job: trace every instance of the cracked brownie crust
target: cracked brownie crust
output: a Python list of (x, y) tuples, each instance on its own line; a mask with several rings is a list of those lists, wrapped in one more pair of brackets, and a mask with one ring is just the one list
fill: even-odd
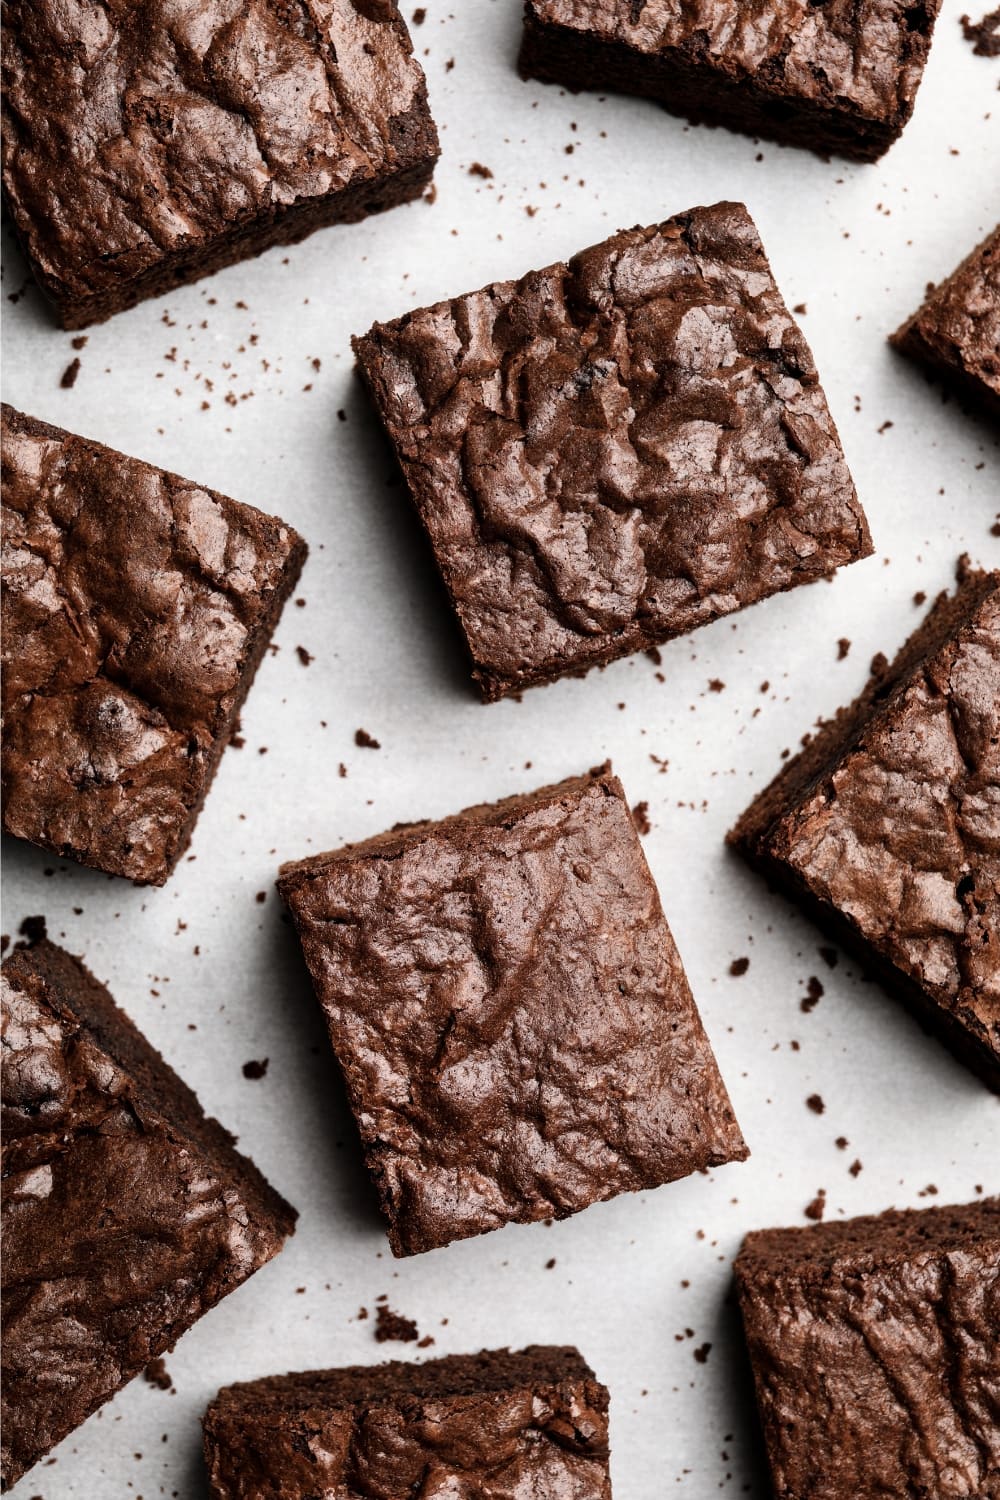
[(914, 1500), (990, 1500), (1000, 1494), (1000, 1198), (964, 1206), (882, 1214), (814, 1227), (762, 1231), (747, 1235), (734, 1267), (776, 1500), (856, 1500), (907, 1496)]
[(575, 1348), (535, 1347), (519, 1352), (487, 1351), (475, 1356), (455, 1355), (418, 1365), (401, 1362), (273, 1377), (223, 1388), (204, 1418), (204, 1447), (213, 1500), (260, 1500), (273, 1496), (294, 1500), (335, 1493), (376, 1500), (386, 1496), (474, 1494), (478, 1500), (506, 1500), (513, 1496), (544, 1496), (556, 1500), (611, 1500), (608, 1460), (608, 1394)]
[(964, 570), (955, 596), (940, 595), (929, 616), (891, 664), (874, 676), (860, 699), (838, 715), (756, 800), (728, 837), (766, 874), (805, 905), (996, 1090), (1000, 1090), (1000, 575)]
[(651, 97), (673, 113), (829, 154), (874, 162), (897, 139), (911, 116), (941, 0), (721, 0), (526, 0), (524, 34), (519, 63), (521, 74), (574, 89), (609, 89)]
[(305, 559), (305, 542), (285, 523), (184, 479), (3, 407), (3, 828), (60, 855), (143, 883), (162, 884), (187, 846), (198, 812), (277, 619)]
[(3, 1487), (9, 1486), (208, 1310), (276, 1254), (294, 1226), (295, 1212), (273, 1191), (217, 1122), (205, 1116), (193, 1095), (79, 961), (45, 940), (31, 949), (14, 951), (2, 968), (3, 1229)]
[(621, 1192), (648, 1188), (747, 1154), (618, 782), (605, 767), (580, 778), (283, 867), (278, 885), (292, 912), (382, 1203), (394, 1254), (411, 1254), (517, 1221), (562, 1217)]
[(872, 551), (868, 531), (808, 346), (777, 290), (755, 227), (739, 203), (693, 210), (656, 226), (623, 232), (563, 264), (377, 325), (353, 344), (420, 515), (473, 659), (474, 675), (487, 701), (646, 648), (779, 591), (824, 575)]
[(429, 180), (439, 152), (422, 71), (413, 57), (409, 35), (393, 0), (207, 0), (194, 6), (159, 0), (67, 6), (56, 0), (7, 0), (3, 37), (3, 182), (12, 217), (37, 279), (67, 328), (82, 326), (270, 246), (295, 240), (328, 223), (356, 219), (418, 195)]
[(891, 336), (890, 342), (900, 351), (922, 363), (941, 378), (1000, 417), (1000, 226), (940, 285), (932, 290), (919, 310)]

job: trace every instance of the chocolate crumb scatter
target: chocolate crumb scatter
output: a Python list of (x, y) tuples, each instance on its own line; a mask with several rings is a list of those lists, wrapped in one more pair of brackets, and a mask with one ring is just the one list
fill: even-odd
[(470, 175), (477, 176), (484, 179), (492, 179), (494, 175), (491, 169), (484, 164), (475, 160), (470, 166), (468, 170)]
[(430, 1335), (425, 1335), (417, 1341), (416, 1347), (419, 1349), (424, 1349), (433, 1346), (436, 1342), (435, 1338)]
[(71, 340), (71, 345), (73, 349), (79, 351), (86, 347), (88, 340), (88, 335), (78, 335)]
[(825, 1110), (825, 1104), (822, 1096), (817, 1093), (812, 1093), (806, 1100), (807, 1107), (813, 1112), (818, 1115), (822, 1115)]
[(647, 835), (651, 832), (652, 826), (649, 816), (649, 806), (648, 801), (639, 801), (631, 810), (632, 819), (637, 831), (641, 835)]
[(81, 366), (81, 361), (79, 357), (75, 357), (63, 372), (59, 384), (62, 389), (70, 389), (75, 385)]
[(302, 665), (308, 667), (315, 658), (307, 649), (300, 645), (295, 648), (299, 660)]
[(838, 641), (838, 660), (843, 660), (847, 658), (852, 644), (850, 639), (841, 637)]
[(855, 1178), (858, 1176), (863, 1169), (863, 1165), (860, 1159), (856, 1159), (848, 1169), (851, 1176)]
[(721, 680), (717, 678), (714, 678), (709, 680), (708, 686), (710, 691), (714, 693), (720, 693), (724, 691), (726, 684)]
[(836, 1147), (840, 1150), (845, 1150), (849, 1143), (847, 1138), (842, 1135), (836, 1138), (835, 1143)]
[(244, 1077), (249, 1080), (259, 1080), (265, 1077), (268, 1069), (269, 1062), (269, 1058), (265, 1058), (260, 1060), (249, 1060), (243, 1064), (242, 1071)]
[(711, 1342), (705, 1342), (697, 1348), (693, 1350), (693, 1356), (696, 1361), (703, 1365), (707, 1363), (709, 1353), (712, 1347)]
[(741, 977), (746, 974), (750, 966), (750, 959), (746, 956), (742, 956), (733, 960), (729, 968), (729, 974), (733, 977)]
[(380, 1302), (376, 1308), (376, 1324), (374, 1332), (375, 1340), (380, 1343), (388, 1341), (409, 1342), (419, 1341), (419, 1332), (415, 1321), (394, 1311), (385, 1302)]
[(411, 19), (413, 24), (418, 26), (423, 24), (426, 18), (426, 7), (418, 7), (413, 11)]
[(825, 992), (823, 986), (816, 976), (811, 976), (807, 982), (807, 995), (800, 1000), (800, 1010), (807, 1014), (811, 1012), (819, 1002)]
[(359, 728), (355, 731), (354, 742), (358, 747), (376, 750), (381, 748), (380, 742), (369, 734), (364, 728)]
[(267, 893), (265, 889), (256, 893), (255, 899), (258, 904), (265, 904)]

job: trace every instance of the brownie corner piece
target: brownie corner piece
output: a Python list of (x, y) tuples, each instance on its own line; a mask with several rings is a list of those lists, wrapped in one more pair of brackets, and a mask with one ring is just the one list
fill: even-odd
[(519, 69), (522, 76), (578, 89), (613, 90), (651, 98), (676, 115), (788, 144), (871, 163), (881, 157), (898, 138), (910, 117), (927, 58), (941, 0), (862, 0), (851, 6), (781, 0), (767, 7), (766, 25), (752, 8), (718, 0), (694, 6), (675, 0), (526, 0)]
[(826, 575), (872, 551), (868, 528), (808, 345), (781, 297), (754, 223), (742, 203), (720, 203), (615, 235), (570, 260), (376, 325), (353, 343), (359, 365), (395, 451), (472, 658), (474, 677), (487, 701), (646, 649), (761, 599)]
[(259, 0), (234, 8), (225, 0), (207, 0), (195, 6), (69, 7), (52, 0), (7, 0), (3, 43), (3, 186), (7, 207), (33, 272), (65, 328), (81, 327), (278, 244), (293, 242), (328, 224), (356, 220), (416, 197), (429, 181), (440, 150), (423, 76), (396, 0), (330, 0), (320, 7)]
[(575, 1500), (610, 1500), (607, 1391), (575, 1348), (534, 1346), (521, 1351), (483, 1351), (477, 1355), (452, 1355), (417, 1364), (394, 1361), (383, 1365), (303, 1372), (224, 1387), (208, 1408), (203, 1423), (205, 1457), (212, 1500), (236, 1500), (266, 1484), (286, 1500), (310, 1500), (319, 1493), (338, 1495), (359, 1471), (366, 1476), (365, 1488), (381, 1495), (413, 1495), (425, 1487), (431, 1472), (436, 1493), (473, 1493), (485, 1500), (513, 1495), (572, 1495)]
[(889, 1212), (810, 1227), (758, 1231), (747, 1235), (733, 1268), (776, 1500), (858, 1500), (862, 1496), (910, 1496), (917, 1500), (1000, 1496), (1000, 1426), (996, 1419), (1000, 1293), (1000, 1198), (947, 1207)]
[(859, 698), (826, 724), (755, 800), (729, 835), (729, 840), (780, 889), (797, 901), (993, 1089), (1000, 1091), (1000, 574), (975, 570), (962, 560), (955, 594), (943, 593), (893, 661), (875, 674)]
[(3, 502), (3, 828), (56, 854), (144, 884), (163, 885), (187, 847), (198, 813), (282, 609), (306, 557), (306, 543), (284, 522), (180, 477), (5, 407), (2, 412)]
[(8, 955), (0, 972), (3, 1038), (2, 1298), (3, 1302), (2, 1483), (7, 1488), (219, 1301), (273, 1257), (294, 1229), (296, 1212), (273, 1190), (216, 1120), (206, 1117), (195, 1097), (80, 961), (46, 939)]
[(945, 383), (1000, 420), (1000, 225), (939, 285), (930, 290), (920, 308), (890, 337), (890, 344), (925, 367)]
[(513, 1222), (560, 1218), (625, 1191), (647, 1188), (748, 1155), (617, 779), (604, 766), (587, 775), (431, 823), (422, 823), (283, 868), (278, 885), (292, 913), (388, 1224), (393, 1253), (412, 1254)]

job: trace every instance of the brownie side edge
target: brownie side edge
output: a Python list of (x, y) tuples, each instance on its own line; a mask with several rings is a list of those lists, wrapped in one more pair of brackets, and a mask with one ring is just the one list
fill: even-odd
[[(798, 99), (793, 93), (763, 87), (751, 76), (731, 76), (727, 71), (680, 48), (665, 48), (655, 55), (620, 40), (610, 40), (543, 19), (532, 0), (525, 0), (524, 27), (518, 62), (520, 77), (560, 85), (570, 90), (610, 90), (648, 98), (693, 124), (706, 124), (803, 148), (827, 159), (832, 154), (865, 163), (878, 161), (899, 138), (913, 112), (915, 96), (884, 120), (843, 105), (839, 110), (817, 100)], [(921, 46), (926, 57), (940, 4), (932, 3), (924, 7), (928, 28)]]

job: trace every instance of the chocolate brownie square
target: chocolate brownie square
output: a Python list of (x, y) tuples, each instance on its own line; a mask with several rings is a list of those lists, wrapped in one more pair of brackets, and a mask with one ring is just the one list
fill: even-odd
[(142, 883), (162, 885), (187, 847), (201, 806), (267, 644), (307, 553), (303, 540), (283, 522), (155, 467), (3, 407), (2, 418), (3, 498), (3, 828), (57, 854)]
[(955, 595), (942, 594), (890, 667), (882, 659), (861, 697), (830, 721), (755, 800), (728, 837), (759, 868), (817, 918), (993, 1088), (1000, 1090), (1000, 574), (972, 571), (963, 562)]
[(219, 1301), (275, 1255), (294, 1228), (295, 1211), (270, 1187), (217, 1121), (205, 1116), (195, 1097), (79, 960), (45, 940), (8, 956), (0, 974), (3, 1031), (2, 1346), (2, 1481), (7, 1488)]
[(735, 1273), (776, 1500), (867, 1500), (904, 1496), (911, 1500), (996, 1500), (1000, 1489), (1000, 1198), (967, 1205), (869, 1216), (807, 1228), (774, 1229), (748, 1234), (735, 1263)]
[(872, 550), (868, 530), (808, 346), (781, 299), (754, 225), (742, 204), (721, 204), (621, 233), (569, 261), (375, 326), (353, 345), (423, 523), (472, 657), (475, 679), (487, 701), (650, 647), (765, 597), (826, 575)]
[(619, 1193), (649, 1188), (747, 1154), (618, 781), (607, 766), (536, 792), (473, 808), (439, 822), (417, 823), (283, 868), (278, 885), (295, 921), (397, 1255), (415, 1253), (512, 1222), (560, 1218)]
[(890, 342), (899, 350), (927, 367), (947, 384), (1000, 418), (1000, 225), (946, 280), (930, 291), (920, 309), (891, 336)]
[(318, 1495), (475, 1496), (477, 1500), (510, 1500), (513, 1496), (611, 1500), (608, 1460), (608, 1393), (575, 1348), (535, 1346), (516, 1353), (505, 1350), (450, 1356), (418, 1365), (401, 1362), (276, 1376), (222, 1388), (204, 1418), (204, 1445), (212, 1500), (311, 1500)]
[(423, 76), (395, 0), (326, 0), (319, 6), (296, 0), (204, 0), (192, 6), (140, 0), (124, 5), (64, 5), (58, 0), (6, 0), (3, 38), (3, 187), (12, 220), (38, 282), (67, 329), (83, 326), (277, 244), (294, 242), (328, 223), (356, 220), (419, 195), (431, 176), (439, 149)]
[(523, 40), (519, 64), (522, 75), (578, 89), (615, 90), (652, 98), (674, 114), (812, 150), (824, 156), (834, 153), (862, 161), (875, 161), (894, 143), (909, 120), (928, 54), (941, 0), (772, 0), (764, 7), (731, 0), (526, 0)]

